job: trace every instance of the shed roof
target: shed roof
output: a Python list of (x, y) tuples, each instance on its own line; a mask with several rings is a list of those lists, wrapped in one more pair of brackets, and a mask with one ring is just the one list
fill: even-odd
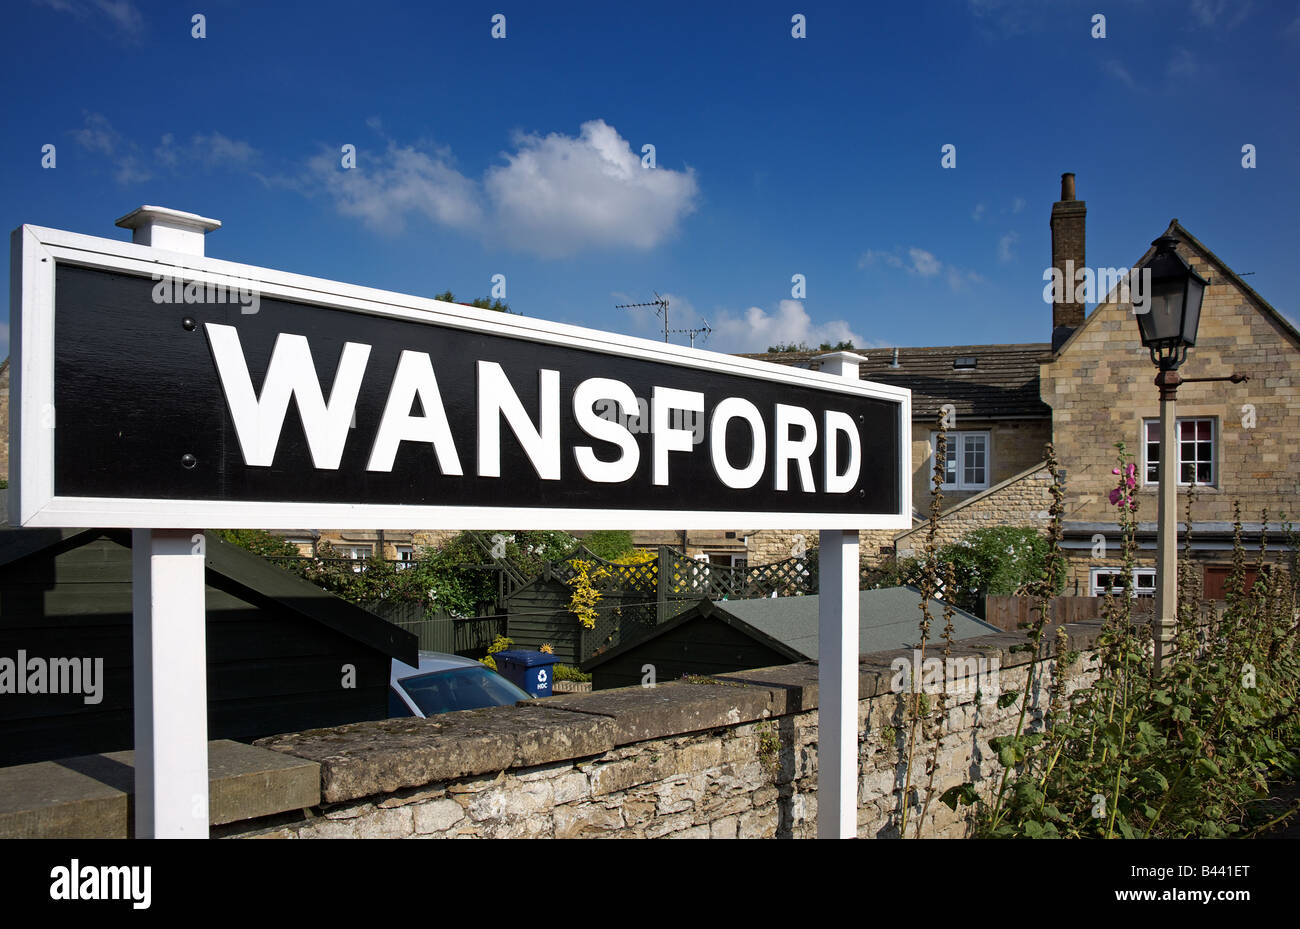
[[(357, 641), (389, 657), (414, 664), (418, 659), (418, 639), (415, 635), (336, 595), (240, 547), (225, 541), (213, 533), (205, 533), (205, 572), (208, 584), (254, 601), (268, 600)], [(57, 547), (70, 549), (105, 535), (126, 548), (131, 548), (131, 532), (127, 530), (71, 529), (6, 529), (0, 530), (0, 567)]]
[[(715, 618), (744, 631), (795, 661), (817, 660), (819, 653), (819, 595), (716, 601), (703, 600), (681, 615), (659, 626), (648, 636), (619, 646), (584, 663), (584, 669), (590, 669), (642, 645), (670, 630), (703, 617)], [(918, 644), (921, 594), (915, 587), (905, 586), (859, 591), (859, 655), (910, 647)], [(953, 618), (954, 636), (958, 641), (1002, 631), (959, 608)], [(944, 602), (932, 598), (929, 610), (935, 621), (932, 627), (931, 640), (937, 639), (943, 628)]]

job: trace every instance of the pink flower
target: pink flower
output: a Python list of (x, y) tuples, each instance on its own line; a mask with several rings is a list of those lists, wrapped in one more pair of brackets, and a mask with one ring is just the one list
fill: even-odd
[(1119, 505), (1121, 497), (1121, 492), (1119, 488), (1114, 488), (1109, 495), (1109, 502), (1113, 505)]

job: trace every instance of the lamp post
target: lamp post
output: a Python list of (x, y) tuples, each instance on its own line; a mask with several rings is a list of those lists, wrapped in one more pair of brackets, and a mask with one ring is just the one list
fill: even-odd
[(1206, 281), (1176, 252), (1177, 238), (1165, 234), (1153, 242), (1157, 250), (1139, 271), (1150, 271), (1146, 312), (1136, 313), (1142, 341), (1159, 370), (1154, 382), (1159, 389), (1161, 436), (1159, 465), (1158, 550), (1155, 649), (1155, 671), (1160, 673), (1168, 663), (1175, 631), (1177, 608), (1177, 467), (1176, 391), (1181, 383), (1228, 380), (1237, 384), (1250, 378), (1236, 373), (1227, 377), (1181, 378), (1177, 370), (1186, 359), (1187, 349), (1195, 345)]

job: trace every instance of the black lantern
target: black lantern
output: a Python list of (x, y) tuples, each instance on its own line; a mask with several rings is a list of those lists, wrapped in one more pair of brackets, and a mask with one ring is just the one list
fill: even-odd
[(1178, 239), (1165, 234), (1151, 243), (1158, 249), (1138, 272), (1144, 274), (1147, 268), (1151, 274), (1150, 286), (1147, 290), (1148, 311), (1137, 315), (1142, 344), (1149, 349), (1152, 360), (1163, 370), (1176, 370), (1185, 359), (1188, 347), (1195, 344), (1202, 301), (1207, 283), (1175, 250)]

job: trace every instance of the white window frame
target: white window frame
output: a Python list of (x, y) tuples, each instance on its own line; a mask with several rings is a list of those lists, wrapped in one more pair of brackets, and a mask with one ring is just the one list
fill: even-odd
[[(1138, 567), (1133, 570), (1133, 582), (1129, 587), (1130, 595), (1135, 598), (1155, 597), (1157, 589), (1157, 572), (1155, 568), (1145, 567)], [(1090, 586), (1091, 596), (1096, 597), (1105, 596), (1109, 591), (1101, 586), (1098, 580), (1100, 575), (1123, 575), (1123, 566), (1095, 567), (1090, 570)]]
[(396, 561), (395, 567), (399, 570), (403, 570), (413, 566), (415, 561), (414, 545), (403, 545), (399, 544), (395, 545)]
[[(1176, 465), (1176, 473), (1179, 479), (1178, 486), (1189, 487), (1194, 485), (1181, 479), (1183, 461), (1181, 455), (1182, 440), (1178, 436), (1182, 423), (1199, 422), (1209, 422), (1211, 431), (1210, 439), (1211, 451), (1210, 467), (1211, 471), (1211, 478), (1208, 482), (1196, 481), (1194, 486), (1203, 487), (1217, 487), (1219, 475), (1218, 465), (1219, 457), (1218, 452), (1219, 434), (1217, 417), (1208, 416), (1177, 417), (1175, 427), (1178, 458)], [(1160, 422), (1158, 417), (1148, 417), (1143, 419), (1141, 440), (1142, 454), (1141, 473), (1143, 487), (1159, 487), (1158, 475), (1155, 479), (1148, 478), (1151, 464), (1149, 458), (1150, 442), (1148, 438), (1149, 431), (1153, 426), (1159, 434)]]
[[(986, 489), (990, 486), (991, 472), (991, 432), (987, 430), (969, 430), (947, 433), (949, 456), (957, 456), (956, 483), (947, 483), (947, 471), (945, 467), (945, 481), (941, 489), (961, 491)], [(962, 464), (967, 438), (982, 437), (984, 441), (984, 482), (980, 483), (967, 482), (963, 480), (963, 468)], [(933, 474), (937, 452), (937, 432), (932, 432), (930, 440), (931, 452), (930, 459), (930, 474)]]
[(360, 563), (353, 565), (352, 570), (356, 573), (362, 573), (365, 569), (365, 563), (374, 555), (374, 546), (367, 543), (346, 543), (343, 547), (344, 558)]

